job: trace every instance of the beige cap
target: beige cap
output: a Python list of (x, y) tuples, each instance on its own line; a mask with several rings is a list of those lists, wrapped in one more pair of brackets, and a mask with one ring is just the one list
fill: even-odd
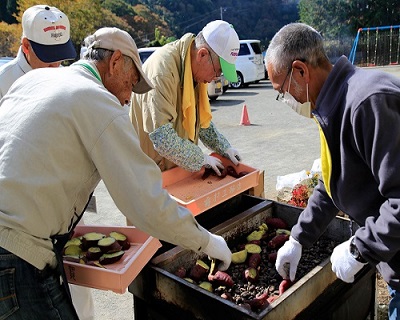
[(113, 51), (120, 50), (122, 54), (131, 58), (135, 64), (137, 68), (140, 73), (140, 79), (138, 83), (133, 87), (132, 91), (140, 94), (145, 93), (154, 88), (151, 82), (144, 73), (142, 69), (142, 66), (137, 47), (133, 39), (127, 32), (115, 27), (107, 27), (98, 29), (93, 35), (94, 40), (88, 48), (100, 48), (109, 50)]

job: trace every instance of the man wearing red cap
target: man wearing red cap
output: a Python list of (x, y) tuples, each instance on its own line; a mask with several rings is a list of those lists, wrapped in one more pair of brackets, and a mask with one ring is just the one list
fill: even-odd
[(4, 96), (14, 81), (26, 73), (34, 69), (46, 67), (59, 67), (62, 61), (75, 59), (76, 55), (76, 51), (70, 38), (70, 25), (68, 17), (56, 7), (52, 7), (45, 5), (36, 5), (27, 9), (22, 16), (22, 24), (23, 32), (20, 47), (16, 58), (0, 68), (0, 99)]
[(223, 167), (222, 162), (217, 158), (202, 152), (201, 148), (197, 145), (199, 140), (209, 149), (228, 158), (236, 165), (240, 160), (239, 153), (217, 129), (211, 121), (212, 117), (207, 91), (207, 84), (222, 74), (230, 81), (237, 82), (235, 63), (240, 47), (238, 35), (231, 24), (221, 20), (216, 20), (207, 24), (197, 36), (191, 33), (186, 33), (183, 37), (156, 50), (146, 61), (142, 67), (156, 88), (143, 95), (133, 95), (131, 105), (131, 120), (139, 136), (142, 149), (155, 161), (162, 171), (178, 166), (192, 172), (198, 171), (204, 166), (213, 169), (219, 176)]

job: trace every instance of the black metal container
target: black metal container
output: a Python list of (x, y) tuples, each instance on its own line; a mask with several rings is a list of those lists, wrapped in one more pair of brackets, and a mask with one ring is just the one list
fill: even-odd
[[(134, 295), (135, 320), (147, 319), (168, 320), (173, 319), (186, 320), (210, 320), (233, 319), (244, 320), (327, 319), (348, 320), (367, 319), (373, 319), (375, 315), (375, 270), (367, 266), (358, 274), (353, 284), (347, 284), (337, 279), (332, 271), (329, 259), (324, 260), (298, 281), (281, 296), (260, 313), (249, 311), (237, 305), (180, 278), (174, 275), (174, 271), (180, 266), (188, 268), (198, 259), (204, 257), (191, 251), (174, 246), (170, 246), (167, 250), (160, 251), (144, 269), (129, 287), (129, 291)], [(302, 210), (299, 208), (260, 198), (242, 194), (196, 217), (201, 224), (213, 232), (222, 235), (228, 242), (234, 240), (238, 235), (247, 233), (263, 223), (266, 217), (273, 216), (284, 218), (291, 227), (297, 220)], [(350, 224), (350, 220), (336, 217), (323, 235), (335, 241), (345, 241), (350, 237), (351, 233), (350, 227), (356, 228), (355, 224)]]

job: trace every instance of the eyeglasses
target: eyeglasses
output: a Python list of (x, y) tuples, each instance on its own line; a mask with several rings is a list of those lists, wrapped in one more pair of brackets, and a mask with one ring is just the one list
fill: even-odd
[(207, 49), (209, 54), (210, 59), (212, 64), (215, 76), (215, 78), (217, 78), (221, 76), (222, 72), (221, 70), (218, 74), (215, 68), (215, 66), (213, 62), (212, 56), (210, 50)]
[[(283, 87), (287, 79), (287, 78), (292, 70), (292, 67), (290, 67), (289, 69), (288, 67), (288, 72), (281, 86), (278, 94), (276, 98), (277, 101), (279, 101), (283, 102), (284, 96), (285, 93), (282, 90)], [(303, 58), (294, 59), (292, 63), (297, 60), (302, 61), (300, 62), (306, 63), (307, 60)]]
[(283, 102), (284, 98), (284, 96), (285, 92), (282, 91), (282, 87), (283, 88), (286, 81), (291, 71), (291, 69), (289, 69), (287, 74), (281, 86), (280, 87), (279, 92), (276, 98), (277, 101)]

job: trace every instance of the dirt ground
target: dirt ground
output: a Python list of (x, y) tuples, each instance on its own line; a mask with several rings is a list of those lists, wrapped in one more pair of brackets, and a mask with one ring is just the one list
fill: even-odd
[(377, 276), (377, 281), (376, 285), (377, 285), (376, 291), (377, 313), (377, 320), (384, 320), (388, 319), (387, 310), (390, 297), (388, 294), (387, 285), (386, 283), (378, 273)]

